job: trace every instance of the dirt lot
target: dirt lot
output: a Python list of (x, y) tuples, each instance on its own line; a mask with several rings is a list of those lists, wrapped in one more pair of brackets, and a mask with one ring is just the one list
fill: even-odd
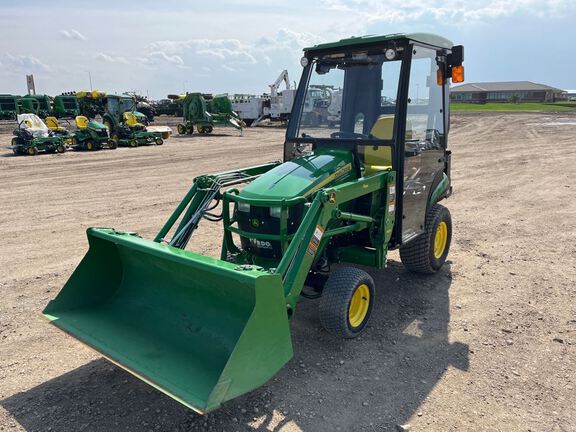
[[(401, 424), (414, 431), (576, 431), (576, 183), (576, 116), (545, 114), (474, 114), (454, 116), (451, 139), (455, 194), (447, 202), (454, 219), (454, 236), (448, 264), (434, 277), (422, 277), (404, 271), (396, 252), (389, 255), (389, 269), (382, 271), (369, 270), (378, 284), (378, 297), (370, 326), (362, 337), (349, 341), (338, 340), (326, 333), (319, 324), (316, 302), (303, 299), (291, 324), (296, 357), (268, 384), (203, 418), (143, 383), (47, 324), (38, 315), (45, 304), (57, 294), (87, 249), (84, 230), (90, 226), (107, 226), (136, 231), (148, 238), (153, 236), (198, 174), (280, 159), (283, 129), (250, 129), (241, 138), (234, 130), (223, 130), (224, 136), (172, 138), (164, 146), (19, 158), (2, 151), (0, 162), (0, 430), (53, 431), (301, 431), (396, 431)], [(203, 252), (214, 254), (218, 250), (217, 227), (211, 225), (194, 237)], [(2, 148), (10, 142), (9, 127), (4, 127), (0, 140)]]

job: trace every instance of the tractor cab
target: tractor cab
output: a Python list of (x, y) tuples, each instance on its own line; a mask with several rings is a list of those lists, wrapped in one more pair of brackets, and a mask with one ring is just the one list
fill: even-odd
[(105, 112), (102, 117), (104, 125), (109, 129), (111, 138), (114, 141), (120, 146), (136, 147), (140, 145), (163, 145), (162, 133), (147, 131), (146, 126), (140, 122), (140, 118), (144, 116), (136, 111), (136, 102), (134, 97), (125, 95), (106, 95)]
[[(397, 189), (403, 196), (396, 209), (396, 222), (391, 246), (400, 246), (423, 232), (428, 200), (441, 184), (440, 196), (444, 197), (450, 195), (450, 153), (447, 140), (449, 125), (449, 79), (458, 82), (463, 79), (463, 52), (461, 46), (454, 46), (449, 40), (435, 35), (419, 33), (414, 34), (359, 37), (307, 48), (301, 61), (304, 68), (285, 142), (285, 160), (291, 160), (309, 151), (324, 149), (349, 149), (355, 156), (354, 168), (359, 176), (369, 176), (380, 170), (392, 170), (404, 174), (397, 179)], [(323, 87), (341, 88), (341, 107), (338, 122), (318, 124), (317, 117), (311, 116), (306, 103)]]

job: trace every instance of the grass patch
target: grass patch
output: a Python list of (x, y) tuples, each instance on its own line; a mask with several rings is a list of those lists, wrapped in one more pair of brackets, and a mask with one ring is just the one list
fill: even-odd
[(537, 112), (576, 112), (576, 103), (572, 102), (540, 103), (520, 103), (516, 104), (512, 103), (492, 103), (480, 104), (458, 103), (451, 102), (450, 106), (451, 112), (528, 112), (532, 111)]

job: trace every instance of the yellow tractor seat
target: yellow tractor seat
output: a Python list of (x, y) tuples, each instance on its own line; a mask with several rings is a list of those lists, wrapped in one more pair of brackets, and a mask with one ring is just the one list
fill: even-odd
[(85, 129), (87, 128), (89, 123), (89, 119), (87, 117), (83, 116), (76, 116), (75, 118), (75, 122), (78, 129)]
[(139, 123), (137, 117), (131, 112), (124, 112), (123, 117), (125, 124), (130, 128), (144, 128), (143, 124)]
[[(390, 147), (378, 146), (372, 146), (368, 145), (363, 147), (363, 159), (365, 171), (364, 174), (369, 175), (379, 171), (390, 169), (392, 168), (392, 153)], [(372, 127), (370, 134), (375, 138), (385, 140), (393, 140), (394, 115), (380, 115)]]
[[(365, 171), (364, 175), (369, 175), (378, 171), (387, 170), (392, 168), (392, 152), (390, 147), (367, 146), (363, 146), (363, 158)], [(395, 114), (386, 114), (378, 117), (371, 130), (370, 134), (375, 138), (385, 140), (393, 140), (393, 133)], [(407, 120), (406, 129), (406, 140), (412, 139), (413, 134), (410, 120)]]
[(65, 131), (65, 128), (60, 126), (58, 121), (56, 117), (48, 116), (50, 117), (46, 117), (45, 121), (47, 126), (51, 131), (56, 132), (61, 132)]

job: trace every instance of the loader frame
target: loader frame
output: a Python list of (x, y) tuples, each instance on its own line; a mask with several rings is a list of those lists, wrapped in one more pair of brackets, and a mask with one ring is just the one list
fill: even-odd
[[(191, 224), (190, 236), (201, 220), (193, 217), (204, 212), (201, 206), (208, 196), (210, 202), (217, 196), (222, 199), (222, 217), (224, 232), (220, 260), (237, 263), (241, 270), (251, 269), (280, 274), (282, 278), (288, 314), (292, 315), (307, 277), (314, 263), (326, 248), (331, 238), (348, 233), (361, 231), (374, 226), (372, 240), (376, 247), (367, 249), (352, 245), (330, 249), (332, 260), (354, 263), (381, 268), (385, 267), (385, 259), (395, 220), (394, 212), (389, 210), (395, 199), (396, 172), (392, 170), (383, 171), (357, 181), (352, 181), (318, 191), (313, 200), (300, 195), (283, 201), (240, 197), (238, 189), (229, 189), (221, 194), (220, 189), (251, 181), (280, 164), (280, 161), (195, 179), (193, 186), (154, 239), (155, 242), (166, 242), (165, 238), (185, 211), (174, 238)], [(237, 227), (236, 211), (238, 202), (260, 207), (280, 207), (280, 234), (268, 234), (248, 232)], [(261, 241), (280, 241), (283, 255), (276, 267), (266, 268), (253, 264), (250, 254), (235, 245), (233, 234)], [(340, 211), (339, 206), (363, 196), (383, 190), (387, 190), (383, 211), (376, 217)], [(303, 203), (307, 209), (298, 230), (293, 234), (288, 234), (287, 225), (289, 208)], [(348, 221), (352, 223), (334, 228), (329, 227), (332, 221)], [(234, 212), (230, 212), (230, 205), (234, 205)], [(178, 246), (185, 248), (186, 242)]]

